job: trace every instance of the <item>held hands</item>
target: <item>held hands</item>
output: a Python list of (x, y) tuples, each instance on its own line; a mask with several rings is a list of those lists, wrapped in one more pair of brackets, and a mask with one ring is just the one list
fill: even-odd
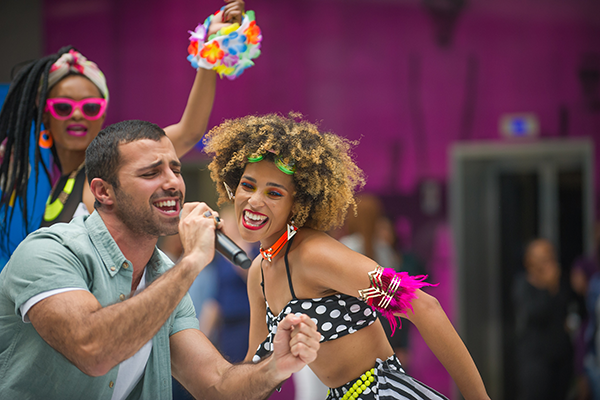
[(218, 214), (212, 210), (204, 203), (193, 202), (184, 204), (180, 214), (179, 233), (184, 251), (184, 257), (197, 257), (196, 262), (203, 268), (214, 258), (215, 233), (215, 229), (220, 228), (223, 222), (218, 222)]
[(317, 330), (316, 325), (307, 315), (303, 314), (299, 316), (293, 314), (289, 314), (279, 323), (273, 343), (273, 354), (272, 359), (275, 364), (278, 373), (282, 375), (282, 380), (286, 379), (293, 373), (298, 371), (308, 364), (315, 360), (320, 346), (320, 334)]
[(209, 27), (207, 35), (207, 40), (210, 35), (214, 34), (222, 28), (230, 25), (237, 22), (239, 24), (241, 24), (244, 11), (244, 0), (225, 0), (227, 3), (223, 11), (219, 11), (213, 19)]

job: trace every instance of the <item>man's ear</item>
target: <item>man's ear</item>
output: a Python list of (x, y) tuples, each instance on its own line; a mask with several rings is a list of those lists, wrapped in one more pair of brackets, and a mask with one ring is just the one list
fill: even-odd
[(114, 203), (114, 191), (112, 185), (103, 180), (99, 178), (93, 178), (90, 184), (90, 189), (96, 201), (97, 201), (104, 206), (112, 206)]

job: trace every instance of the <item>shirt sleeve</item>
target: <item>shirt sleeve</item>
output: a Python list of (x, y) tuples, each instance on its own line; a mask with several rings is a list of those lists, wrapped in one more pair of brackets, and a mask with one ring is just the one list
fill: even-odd
[(20, 308), (20, 314), (21, 312), (23, 322), (28, 323), (30, 322), (29, 318), (27, 315), (28, 310), (39, 302), (45, 299), (58, 294), (76, 290), (84, 290), (80, 288), (64, 288), (62, 289), (56, 289), (45, 292), (39, 294), (34, 296), (26, 301)]
[(173, 323), (170, 330), (169, 335), (170, 336), (180, 331), (187, 329), (195, 329), (199, 330), (199, 321), (196, 317), (195, 309), (190, 297), (190, 295), (186, 293), (173, 313), (175, 314)]
[(43, 230), (35, 233), (27, 237), (14, 252), (5, 269), (7, 269), (4, 282), (7, 294), (15, 304), (15, 313), (22, 318), (20, 309), (28, 300), (41, 293), (64, 288), (77, 288), (85, 290), (89, 290), (86, 278), (88, 273), (82, 263), (68, 247), (64, 245), (59, 237)]

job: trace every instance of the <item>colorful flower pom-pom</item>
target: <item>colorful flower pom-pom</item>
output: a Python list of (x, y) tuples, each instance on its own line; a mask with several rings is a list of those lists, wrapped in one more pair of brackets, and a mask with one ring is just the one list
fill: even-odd
[(254, 65), (253, 59), (257, 58), (260, 54), (260, 44), (262, 40), (262, 35), (259, 27), (256, 23), (254, 11), (247, 11), (243, 17), (241, 25), (235, 23), (227, 27), (220, 29), (217, 33), (212, 35), (204, 42), (211, 21), (218, 12), (208, 17), (203, 24), (197, 26), (194, 31), (190, 31), (190, 44), (188, 48), (188, 60), (194, 68), (214, 69), (222, 78), (224, 76), (231, 80), (235, 79), (242, 74), (244, 70)]

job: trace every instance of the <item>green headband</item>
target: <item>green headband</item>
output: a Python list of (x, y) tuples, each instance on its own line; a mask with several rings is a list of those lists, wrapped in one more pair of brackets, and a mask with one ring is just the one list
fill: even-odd
[[(295, 162), (291, 161), (286, 164), (280, 156), (275, 156), (274, 161), (275, 165), (284, 173), (288, 175), (292, 175), (296, 171)], [(248, 162), (252, 163), (262, 161), (264, 158), (264, 156), (259, 154), (254, 153), (248, 156)]]

